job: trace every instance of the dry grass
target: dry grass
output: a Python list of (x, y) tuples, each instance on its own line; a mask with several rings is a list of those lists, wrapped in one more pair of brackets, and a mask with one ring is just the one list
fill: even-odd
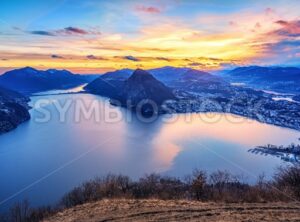
[(300, 221), (300, 205), (297, 203), (252, 203), (238, 204), (232, 203), (228, 204), (224, 203), (206, 203), (194, 201), (178, 200), (171, 200), (167, 201), (159, 200), (129, 200), (123, 199), (107, 200), (108, 199), (77, 206), (66, 210), (57, 214), (51, 218), (43, 221), (46, 222), (90, 222), (113, 221), (211, 221), (266, 221)]

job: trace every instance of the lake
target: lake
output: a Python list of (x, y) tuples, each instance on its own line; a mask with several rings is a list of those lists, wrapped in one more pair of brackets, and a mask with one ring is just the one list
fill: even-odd
[[(33, 206), (56, 203), (64, 194), (75, 186), (89, 179), (110, 173), (121, 173), (136, 179), (148, 173), (155, 172), (182, 178), (196, 168), (202, 169), (210, 172), (217, 170), (227, 170), (235, 174), (244, 175), (248, 182), (254, 182), (259, 174), (264, 172), (269, 178), (273, 173), (275, 168), (283, 164), (289, 164), (274, 156), (266, 155), (256, 155), (247, 151), (258, 145), (264, 145), (269, 143), (277, 145), (286, 145), (299, 140), (300, 132), (262, 123), (233, 115), (212, 113), (202, 114), (186, 114), (162, 116), (155, 120), (146, 122), (125, 109), (111, 106), (106, 98), (87, 94), (67, 94), (65, 95), (44, 95), (32, 97), (31, 121), (23, 124), (13, 131), (0, 136), (0, 210), (7, 209), (12, 203), (27, 198)], [(94, 101), (101, 111), (95, 115), (84, 114), (78, 115), (76, 111), (83, 101), (86, 106), (92, 106)], [(68, 108), (62, 112), (66, 115), (61, 116), (57, 108), (60, 103), (60, 108), (68, 103)]]

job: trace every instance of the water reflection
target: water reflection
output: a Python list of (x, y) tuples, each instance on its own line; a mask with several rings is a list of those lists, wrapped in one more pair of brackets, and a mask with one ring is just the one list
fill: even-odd
[[(82, 100), (86, 102), (97, 100), (100, 105), (107, 108), (100, 115), (100, 122), (92, 118), (82, 118), (80, 122), (74, 121), (74, 102), (66, 114), (66, 121), (62, 122), (53, 102), (45, 104), (52, 114), (49, 123), (40, 123), (33, 120), (41, 116), (40, 109), (31, 109), (32, 120), (22, 125), (18, 129), (0, 137), (0, 200), (7, 198), (53, 171), (59, 169), (58, 171), (17, 195), (0, 208), (8, 206), (17, 200), (29, 198), (33, 205), (38, 205), (55, 202), (67, 191), (84, 181), (97, 176), (109, 173), (121, 173), (136, 178), (154, 172), (182, 177), (189, 173), (196, 167), (210, 172), (219, 169), (225, 169), (238, 174), (242, 173), (249, 177), (249, 180), (256, 180), (256, 176), (264, 172), (268, 175), (272, 175), (274, 168), (283, 163), (281, 159), (271, 156), (252, 155), (248, 152), (249, 148), (268, 143), (288, 145), (292, 142), (296, 142), (300, 135), (298, 131), (291, 130), (265, 124), (232, 115), (209, 113), (205, 114), (175, 115), (169, 117), (161, 116), (155, 121), (150, 123), (141, 122), (137, 116), (133, 115), (126, 109), (110, 106), (109, 101), (101, 97), (85, 94), (46, 96), (32, 97), (32, 103), (41, 98), (59, 102), (63, 105), (69, 98), (73, 101)], [(107, 115), (114, 115), (118, 121), (103, 121)], [(73, 160), (77, 160), (68, 165), (60, 169), (65, 164)]]

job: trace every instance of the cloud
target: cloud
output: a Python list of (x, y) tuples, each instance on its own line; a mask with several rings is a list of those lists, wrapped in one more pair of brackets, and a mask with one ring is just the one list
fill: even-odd
[(98, 28), (93, 28), (86, 30), (88, 29), (77, 28), (79, 27), (66, 27), (68, 28), (64, 28), (64, 32), (68, 34), (72, 34), (85, 35), (101, 35), (102, 33), (98, 30), (96, 29)]
[(2, 58), (1, 61), (8, 61), (10, 59), (4, 58)]
[(171, 60), (171, 59), (164, 57), (156, 57), (157, 60), (161, 60), (170, 62)]
[(39, 30), (40, 31), (29, 31), (30, 34), (37, 35), (50, 36), (54, 36), (56, 35), (51, 32), (47, 31), (43, 31)]
[(141, 60), (133, 56), (124, 56), (123, 58), (128, 60), (136, 62), (140, 61)]
[(280, 35), (278, 36), (296, 37), (300, 37), (300, 20), (288, 21), (283, 20), (279, 20), (275, 22), (277, 24), (282, 27), (278, 29), (274, 31), (273, 30), (273, 34)]
[(94, 60), (92, 59), (97, 59), (97, 57), (93, 55), (87, 55), (86, 57), (89, 59)]
[(86, 58), (92, 60), (106, 60), (106, 59), (102, 57), (98, 57), (93, 55), (87, 55)]
[(187, 65), (192, 66), (204, 66), (205, 64), (197, 62), (192, 62), (194, 63), (190, 63)]
[(297, 50), (299, 51), (300, 44), (300, 40), (283, 40), (276, 43), (268, 43), (263, 45), (266, 50), (268, 51), (280, 53), (281, 52), (292, 51)]
[(300, 51), (300, 40), (292, 40), (288, 39), (290, 40), (280, 40), (276, 42), (272, 43), (266, 43), (259, 45), (257, 49), (261, 51), (262, 53), (262, 57), (257, 57), (259, 63), (260, 62), (267, 64), (280, 64), (299, 65), (299, 57), (297, 57), (297, 55)]
[(64, 57), (54, 54), (50, 56), (52, 57), (50, 58), (57, 59), (64, 59)]
[(258, 21), (255, 25), (256, 30), (257, 29), (260, 29), (262, 26)]
[(63, 35), (63, 36), (68, 35), (98, 35), (102, 33), (96, 30), (86, 30), (81, 28), (73, 27), (69, 26), (71, 27), (68, 27), (61, 29), (49, 31), (41, 30), (29, 31), (28, 33), (36, 35), (52, 36), (56, 36)]
[(229, 23), (229, 26), (233, 27), (237, 27), (238, 25), (238, 23), (234, 21), (229, 21), (228, 25)]
[(141, 6), (137, 6), (136, 9), (137, 11), (151, 14), (156, 14), (161, 13), (161, 10), (159, 8), (151, 6), (150, 7), (139, 5)]
[(269, 7), (264, 10), (264, 11), (267, 16), (275, 14), (275, 10), (272, 8)]
[(66, 28), (56, 31), (59, 33), (73, 35), (71, 34), (85, 35), (89, 34), (89, 31), (84, 30), (84, 29), (73, 27), (66, 27)]
[(274, 23), (284, 26), (289, 24), (288, 23), (288, 22), (283, 20), (279, 20)]

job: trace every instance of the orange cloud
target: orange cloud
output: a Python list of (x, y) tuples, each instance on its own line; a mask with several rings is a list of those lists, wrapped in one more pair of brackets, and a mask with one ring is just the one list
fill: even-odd
[[(134, 68), (138, 67), (153, 68), (168, 65), (194, 67), (201, 69), (217, 69), (229, 64), (240, 65), (249, 64), (262, 58), (270, 57), (272, 50), (289, 50), (298, 42), (284, 41), (288, 38), (295, 38), (299, 33), (299, 21), (292, 19), (292, 15), (281, 16), (282, 12), (270, 8), (262, 9), (258, 12), (245, 11), (228, 14), (210, 14), (198, 16), (191, 22), (187, 22), (186, 18), (174, 17), (166, 17), (160, 8), (140, 5), (136, 7), (136, 11), (130, 11), (136, 17), (141, 20), (141, 27), (133, 32), (125, 32), (109, 31), (101, 33), (96, 29), (69, 27), (64, 29), (45, 31), (36, 31), (29, 36), (33, 41), (24, 41), (24, 36), (20, 35), (5, 39), (5, 44), (0, 45), (0, 53), (9, 60), (0, 60), (0, 67), (18, 67), (23, 66), (67, 68), (74, 70), (108, 70), (122, 68)], [(59, 60), (57, 56), (64, 57), (64, 64)], [(148, 15), (136, 13), (137, 11), (150, 14)], [(292, 51), (294, 55), (299, 52)]]
[(281, 27), (273, 32), (273, 33), (278, 35), (281, 36), (298, 37), (300, 36), (300, 20), (288, 21), (282, 20), (278, 20), (280, 21), (276, 21), (276, 24), (280, 25)]

